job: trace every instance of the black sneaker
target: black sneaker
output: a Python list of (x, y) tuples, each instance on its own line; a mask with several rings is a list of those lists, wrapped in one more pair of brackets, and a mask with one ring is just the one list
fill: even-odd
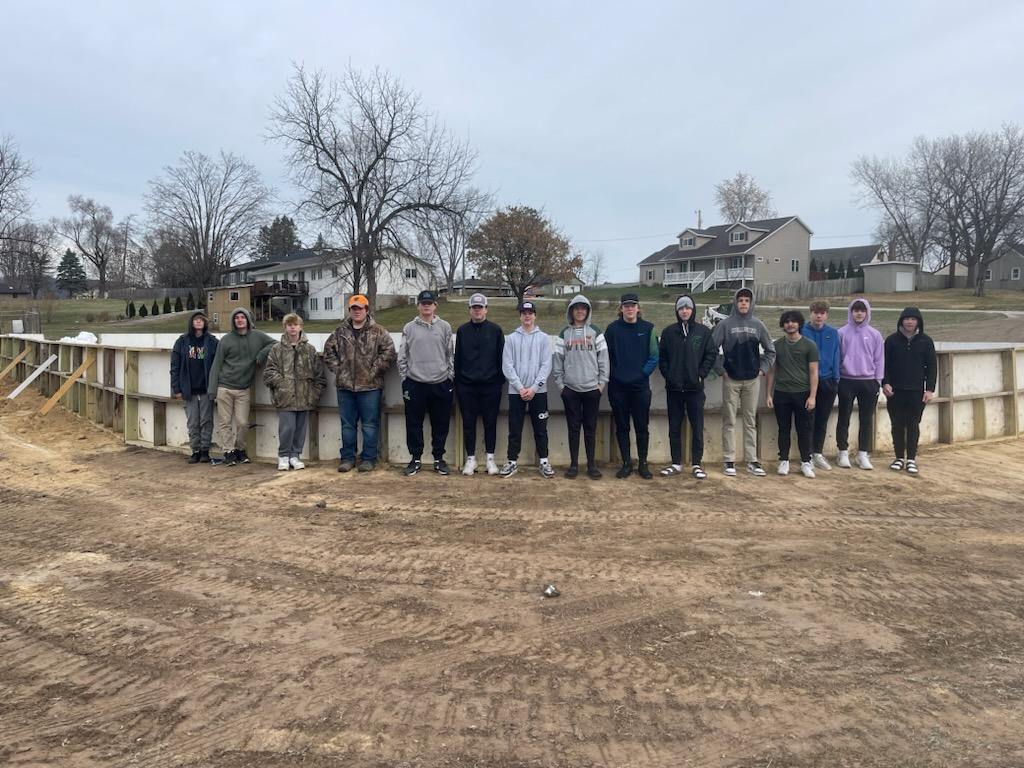
[(421, 469), (422, 464), (419, 459), (412, 459), (403, 471), (404, 476), (412, 476), (418, 473)]
[(199, 463), (211, 463), (211, 459), (209, 449), (204, 449), (199, 451)]
[(573, 479), (577, 477), (579, 473), (579, 469), (578, 465), (573, 464), (568, 467), (563, 476), (568, 479)]
[(250, 459), (247, 455), (244, 449), (240, 450), (236, 450), (235, 453), (236, 461), (239, 463), (245, 464), (252, 463)]
[(226, 451), (224, 454), (222, 463), (226, 466), (233, 466), (237, 464), (237, 456), (235, 451)]
[(626, 461), (624, 461), (621, 467), (616, 473), (616, 478), (622, 479), (627, 478), (632, 474), (633, 470), (631, 459)]
[(641, 478), (648, 480), (653, 478), (653, 475), (649, 469), (647, 461), (639, 461), (638, 464), (637, 472)]
[(195, 464), (200, 462), (200, 451), (196, 451), (191, 454), (188, 460), (188, 464)]
[(724, 468), (724, 474), (727, 476), (734, 477), (737, 473), (734, 461), (730, 461), (725, 463)]
[(434, 469), (435, 473), (445, 476), (449, 475), (450, 471), (447, 462), (443, 459), (436, 459), (434, 462)]
[(601, 472), (596, 465), (589, 465), (586, 472), (588, 477), (593, 480), (597, 480), (603, 477)]

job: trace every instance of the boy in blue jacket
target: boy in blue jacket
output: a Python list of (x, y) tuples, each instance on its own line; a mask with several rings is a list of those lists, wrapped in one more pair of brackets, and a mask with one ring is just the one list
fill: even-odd
[(819, 372), (816, 394), (816, 404), (813, 414), (812, 451), (812, 462), (815, 467), (830, 470), (831, 466), (824, 456), (823, 451), (828, 422), (838, 393), (841, 357), (838, 330), (827, 323), (830, 306), (827, 300), (816, 300), (810, 303), (810, 321), (801, 328), (801, 335), (815, 343), (819, 352)]

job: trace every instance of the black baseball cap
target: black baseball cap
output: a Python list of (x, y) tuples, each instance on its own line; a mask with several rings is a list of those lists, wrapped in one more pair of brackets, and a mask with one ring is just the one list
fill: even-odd
[(621, 295), (620, 302), (620, 306), (628, 304), (639, 304), (639, 299), (638, 294), (634, 293), (626, 293)]
[(536, 307), (534, 302), (530, 301), (522, 301), (518, 306), (518, 313), (529, 312), (536, 313)]
[(437, 300), (435, 295), (432, 291), (424, 290), (419, 293), (417, 297), (417, 304), (429, 303), (436, 304)]

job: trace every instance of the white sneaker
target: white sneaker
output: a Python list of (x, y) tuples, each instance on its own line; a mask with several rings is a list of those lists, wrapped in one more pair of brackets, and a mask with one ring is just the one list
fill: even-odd
[(517, 461), (510, 460), (501, 468), (500, 472), (501, 476), (505, 477), (509, 477), (515, 474), (518, 470), (518, 466)]
[(812, 455), (812, 463), (814, 467), (826, 470), (832, 470), (831, 466), (822, 454), (818, 453)]
[(837, 465), (841, 468), (851, 468), (848, 450), (839, 450), (837, 456)]
[(496, 475), (499, 473), (499, 469), (497, 465), (493, 455), (488, 455), (486, 458), (486, 471), (488, 475)]
[(296, 470), (300, 470), (305, 468), (305, 464), (297, 457), (293, 457), (289, 459), (289, 463), (292, 469)]
[(804, 477), (812, 479), (816, 477), (813, 466), (813, 462), (801, 462), (801, 471)]
[(790, 462), (787, 460), (780, 460), (778, 465), (777, 472), (778, 475), (788, 475), (790, 471)]
[(856, 458), (856, 462), (858, 467), (863, 470), (873, 470), (873, 466), (871, 463), (867, 453), (863, 451), (858, 451)]
[(476, 469), (477, 463), (475, 456), (469, 456), (465, 461), (462, 470), (462, 475), (470, 476), (474, 474)]
[(555, 471), (552, 465), (547, 461), (541, 461), (538, 468), (540, 475), (546, 479), (554, 478), (555, 474)]
[(280, 471), (289, 470), (290, 466), (289, 457), (279, 457), (277, 469)]

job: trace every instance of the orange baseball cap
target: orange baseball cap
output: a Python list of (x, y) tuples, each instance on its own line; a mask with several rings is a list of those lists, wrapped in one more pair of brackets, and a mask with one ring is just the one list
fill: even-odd
[(368, 307), (369, 305), (368, 299), (363, 295), (359, 294), (355, 294), (350, 297), (348, 302), (348, 306), (351, 307), (354, 305), (360, 305), (364, 307)]

